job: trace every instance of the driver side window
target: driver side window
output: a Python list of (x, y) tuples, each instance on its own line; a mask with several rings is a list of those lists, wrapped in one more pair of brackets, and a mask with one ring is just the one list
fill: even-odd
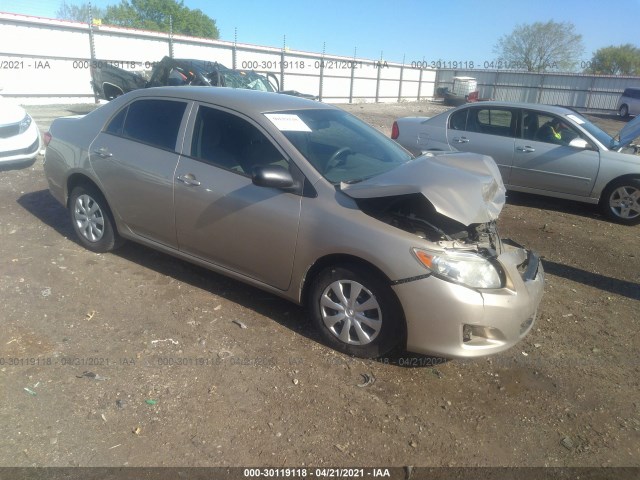
[(232, 114), (209, 107), (200, 106), (197, 113), (191, 145), (191, 157), (231, 171), (246, 175), (251, 175), (254, 166), (279, 165), (288, 169), (288, 162), (271, 141), (256, 127), (247, 121)]
[(557, 145), (567, 146), (574, 138), (580, 138), (579, 133), (560, 117), (552, 115), (531, 111), (524, 111), (523, 114), (522, 130), (523, 138)]

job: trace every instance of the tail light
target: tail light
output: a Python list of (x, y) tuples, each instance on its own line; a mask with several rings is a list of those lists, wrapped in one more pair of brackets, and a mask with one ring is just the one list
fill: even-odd
[(52, 138), (52, 136), (48, 130), (43, 136), (43, 138), (44, 146), (47, 147), (50, 142)]
[(391, 138), (395, 140), (396, 139), (399, 137), (399, 129), (398, 125), (396, 121), (394, 121), (393, 124), (392, 129)]

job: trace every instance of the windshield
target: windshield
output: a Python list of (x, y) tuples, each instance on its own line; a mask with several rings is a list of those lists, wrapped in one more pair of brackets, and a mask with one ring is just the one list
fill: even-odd
[(326, 179), (335, 184), (342, 182), (353, 183), (388, 171), (411, 160), (412, 156), (401, 147), (373, 128), (350, 114), (341, 110), (327, 109), (304, 110), (265, 114), (298, 150)]
[(613, 149), (617, 148), (617, 142), (608, 134), (592, 123), (580, 114), (572, 112), (572, 113), (565, 115), (570, 119), (579, 125), (594, 137), (602, 144), (609, 149)]
[(273, 92), (275, 91), (266, 77), (251, 72), (237, 71), (232, 71), (230, 70), (223, 73), (225, 86), (235, 88), (241, 88), (262, 91), (269, 92)]

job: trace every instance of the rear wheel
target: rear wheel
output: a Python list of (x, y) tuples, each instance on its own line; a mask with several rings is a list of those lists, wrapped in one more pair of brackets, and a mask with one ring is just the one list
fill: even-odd
[(122, 240), (117, 233), (113, 219), (107, 203), (102, 194), (94, 187), (86, 185), (76, 187), (72, 190), (69, 200), (69, 211), (73, 227), (80, 242), (84, 247), (94, 252), (103, 253), (113, 250), (122, 244)]
[(387, 281), (371, 270), (355, 265), (346, 265), (341, 267), (333, 267), (325, 269), (316, 277), (311, 290), (309, 306), (313, 320), (325, 342), (338, 351), (351, 355), (368, 358), (382, 356), (401, 346), (404, 336), (404, 317), (399, 303)]
[(601, 198), (600, 206), (607, 217), (617, 222), (629, 225), (635, 225), (640, 223), (640, 179), (636, 178), (616, 180), (606, 189)]
[(624, 118), (625, 116), (626, 118), (629, 114), (629, 110), (627, 105), (625, 104), (623, 104), (619, 109), (619, 115)]

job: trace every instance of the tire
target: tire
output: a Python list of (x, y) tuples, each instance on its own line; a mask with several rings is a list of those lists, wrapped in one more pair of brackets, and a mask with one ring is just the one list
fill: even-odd
[(616, 222), (628, 225), (635, 225), (640, 224), (640, 178), (629, 178), (615, 181), (605, 189), (600, 201), (600, 206), (604, 214), (610, 219)]
[[(404, 346), (405, 334), (405, 322), (403, 313), (397, 298), (386, 281), (373, 271), (356, 265), (347, 265), (339, 267), (330, 267), (320, 272), (315, 279), (311, 288), (308, 306), (314, 323), (324, 341), (334, 349), (349, 355), (367, 358), (380, 357)], [(342, 300), (338, 293), (342, 291)], [(369, 308), (362, 309), (363, 305)]]
[(629, 113), (628, 105), (624, 104), (620, 106), (619, 111), (619, 115), (624, 118), (628, 117)]
[(69, 212), (73, 227), (80, 243), (89, 250), (99, 253), (106, 253), (120, 246), (123, 242), (116, 230), (112, 215), (104, 196), (94, 186), (85, 185), (73, 188), (69, 199)]

